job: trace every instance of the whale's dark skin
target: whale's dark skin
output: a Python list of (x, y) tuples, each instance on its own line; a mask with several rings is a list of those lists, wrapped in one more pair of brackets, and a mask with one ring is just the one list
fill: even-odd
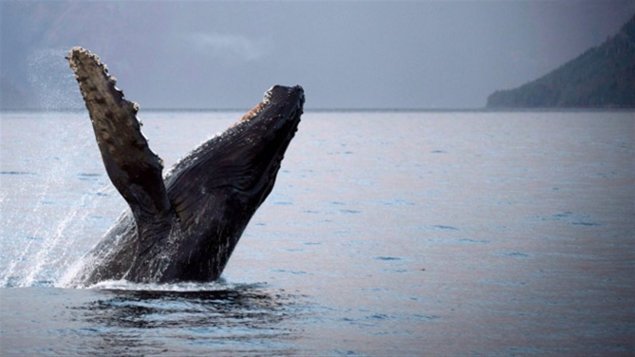
[(284, 154), (297, 129), (303, 109), (304, 95), (301, 87), (274, 86), (265, 95), (264, 99), (224, 133), (204, 143), (175, 165), (164, 179), (161, 159), (150, 150), (136, 117), (139, 106), (124, 99), (123, 93), (115, 87), (115, 82), (97, 56), (82, 48), (76, 47), (71, 50), (67, 58), (74, 72), (91, 119), (97, 142), (109, 178), (130, 207), (99, 243), (84, 259), (85, 264), (72, 280), (75, 285), (89, 285), (105, 280), (123, 279), (136, 282), (212, 281), (218, 279), (249, 220), (271, 191)]

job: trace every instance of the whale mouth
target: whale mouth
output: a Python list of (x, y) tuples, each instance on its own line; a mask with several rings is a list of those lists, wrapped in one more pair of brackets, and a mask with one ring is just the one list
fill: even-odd
[(298, 85), (290, 87), (275, 85), (266, 91), (261, 102), (245, 113), (241, 119), (235, 125), (254, 120), (260, 116), (265, 116), (274, 119), (280, 119), (281, 116), (284, 119), (294, 118), (298, 114), (302, 114), (303, 107), (305, 100), (304, 91), (302, 87)]

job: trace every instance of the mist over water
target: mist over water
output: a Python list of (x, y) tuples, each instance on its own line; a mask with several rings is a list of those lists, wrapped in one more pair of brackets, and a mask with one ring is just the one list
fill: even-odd
[[(0, 126), (0, 352), (7, 355), (52, 354), (240, 354), (279, 355), (318, 354), (338, 355), (503, 354), (628, 354), (634, 352), (635, 209), (635, 117), (632, 112), (400, 112), (340, 112), (306, 113), (283, 161), (274, 190), (250, 222), (219, 283), (133, 284), (123, 281), (103, 282), (90, 289), (65, 289), (65, 277), (127, 207), (106, 176), (86, 113), (54, 113), (2, 112)], [(153, 151), (164, 159), (166, 169), (207, 138), (231, 125), (242, 113), (200, 112), (142, 112), (143, 130)]]

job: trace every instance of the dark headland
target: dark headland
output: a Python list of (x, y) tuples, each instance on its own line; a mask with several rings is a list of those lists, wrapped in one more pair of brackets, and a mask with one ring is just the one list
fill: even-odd
[(621, 29), (617, 34), (609, 38), (600, 46), (591, 48), (579, 56), (542, 77), (514, 89), (496, 91), (487, 98), (487, 108), (635, 108), (635, 15)]

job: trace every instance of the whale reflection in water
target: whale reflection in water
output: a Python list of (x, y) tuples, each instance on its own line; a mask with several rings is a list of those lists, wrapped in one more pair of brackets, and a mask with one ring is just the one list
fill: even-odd
[(287, 342), (294, 339), (298, 331), (289, 328), (288, 322), (282, 327), (281, 321), (298, 318), (297, 297), (280, 291), (264, 290), (252, 285), (230, 286), (226, 288), (221, 285), (218, 290), (192, 291), (123, 290), (92, 290), (98, 293), (99, 298), (91, 300), (81, 305), (70, 307), (76, 322), (93, 327), (81, 329), (87, 334), (81, 339), (86, 353), (130, 354), (167, 353), (176, 351), (187, 354), (194, 354), (212, 350), (222, 351), (224, 345), (234, 351), (237, 347), (245, 351), (281, 355), (293, 355), (294, 351)]

